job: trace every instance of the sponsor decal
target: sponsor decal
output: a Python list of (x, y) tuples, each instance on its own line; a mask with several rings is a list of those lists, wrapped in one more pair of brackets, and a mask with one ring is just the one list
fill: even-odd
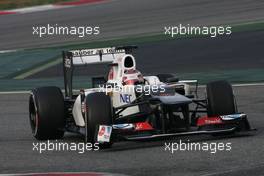
[(106, 54), (114, 54), (123, 53), (126, 51), (122, 50), (117, 50), (114, 48), (98, 48), (96, 49), (88, 49), (78, 50), (74, 50), (72, 51), (73, 55), (73, 57), (88, 56), (98, 55), (101, 51), (101, 54), (105, 55)]
[(100, 143), (110, 142), (110, 139), (112, 131), (112, 127), (110, 126), (100, 125), (99, 128), (97, 137), (97, 141)]
[(103, 136), (105, 132), (105, 126), (102, 126), (100, 130), (99, 131), (98, 135), (101, 136)]
[(112, 129), (110, 126), (107, 126), (106, 131), (107, 134), (110, 134)]
[(214, 124), (221, 124), (223, 123), (220, 117), (208, 117), (207, 116), (199, 118), (197, 122), (197, 126), (200, 126)]
[(205, 122), (207, 124), (214, 124), (221, 123), (221, 120), (219, 119), (206, 119)]
[(131, 99), (132, 95), (128, 94), (120, 94), (120, 102), (127, 103), (131, 103)]
[(135, 126), (135, 130), (138, 131), (153, 130), (153, 128), (149, 123), (145, 122), (138, 122), (140, 123), (136, 123)]

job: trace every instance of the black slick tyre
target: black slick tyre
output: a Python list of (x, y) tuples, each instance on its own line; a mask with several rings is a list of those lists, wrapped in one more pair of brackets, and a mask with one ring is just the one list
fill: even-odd
[(56, 87), (40, 87), (42, 88), (37, 88), (33, 90), (30, 96), (29, 101), (29, 118), (33, 136), (37, 139), (40, 140), (57, 139), (61, 139), (64, 135), (64, 131), (63, 129), (65, 125), (64, 104), (64, 98), (62, 93), (60, 89)]

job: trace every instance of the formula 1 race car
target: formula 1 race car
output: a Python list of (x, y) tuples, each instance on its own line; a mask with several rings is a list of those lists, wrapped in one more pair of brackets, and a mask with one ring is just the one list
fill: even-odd
[[(63, 62), (65, 93), (64, 95), (59, 87), (42, 87), (32, 90), (29, 100), (29, 114), (32, 131), (35, 138), (40, 140), (59, 139), (63, 137), (66, 131), (81, 134), (84, 136), (86, 142), (95, 143), (108, 147), (115, 142), (125, 140), (140, 140), (156, 138), (186, 135), (207, 134), (215, 135), (224, 134), (231, 134), (242, 131), (249, 131), (251, 128), (247, 119), (247, 115), (238, 111), (233, 93), (232, 86), (226, 81), (219, 81), (211, 82), (206, 85), (206, 99), (198, 99), (198, 82), (195, 80), (180, 80), (171, 74), (160, 74), (153, 76), (144, 76), (136, 68), (136, 62), (132, 53), (136, 46), (126, 46), (120, 47), (89, 49), (85, 49), (69, 51), (63, 51)], [(92, 88), (78, 91), (72, 89), (73, 70), (80, 66), (84, 66), (88, 64), (104, 64), (109, 63), (109, 72), (106, 79), (105, 77), (98, 77), (92, 78)]]

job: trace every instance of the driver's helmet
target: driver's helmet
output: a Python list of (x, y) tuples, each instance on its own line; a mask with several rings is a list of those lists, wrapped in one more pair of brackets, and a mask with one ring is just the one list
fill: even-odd
[(123, 85), (133, 85), (140, 84), (144, 83), (144, 79), (143, 76), (140, 71), (133, 69), (128, 69), (130, 70), (125, 70), (124, 73), (122, 80)]

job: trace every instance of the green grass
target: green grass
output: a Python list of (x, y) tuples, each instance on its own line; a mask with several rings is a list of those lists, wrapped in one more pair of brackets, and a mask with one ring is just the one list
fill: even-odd
[(23, 50), (15, 52), (8, 53), (4, 53), (0, 54), (0, 78), (13, 78), (26, 72), (33, 70), (37, 67), (43, 66), (53, 62), (53, 61), (59, 57), (61, 57), (61, 50), (45, 49), (46, 50), (41, 49), (43, 50), (34, 50), (26, 51), (28, 50), (23, 51)]
[(33, 6), (39, 5), (52, 4), (62, 2), (69, 1), (73, 1), (71, 0), (0, 0), (0, 10), (4, 10), (20, 8), (28, 7)]

